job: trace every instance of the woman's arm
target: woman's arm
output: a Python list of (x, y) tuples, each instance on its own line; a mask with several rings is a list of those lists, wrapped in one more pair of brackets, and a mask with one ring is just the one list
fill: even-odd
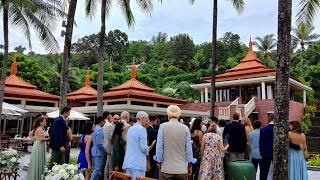
[(204, 153), (204, 137), (203, 135), (201, 142), (200, 155), (200, 157), (202, 157)]
[(36, 134), (39, 138), (40, 143), (41, 142), (49, 140), (49, 138), (45, 138), (45, 136), (43, 135), (45, 135), (43, 130), (42, 127), (38, 127), (36, 130)]
[(34, 130), (33, 130), (28, 133), (30, 134), (28, 134), (32, 142), (34, 142)]
[(203, 136), (203, 133), (200, 131), (198, 131), (198, 137), (200, 142), (199, 143), (201, 144)]
[(92, 141), (92, 139), (90, 135), (86, 135), (85, 138), (85, 145), (86, 143), (85, 152), (85, 157), (88, 164), (88, 170), (91, 171), (92, 169), (91, 161), (90, 156), (90, 149)]
[(67, 131), (67, 136), (69, 141), (72, 141), (73, 139), (73, 137), (72, 132), (70, 128), (68, 128)]
[(222, 152), (226, 151), (228, 149), (229, 145), (228, 144), (225, 148), (223, 145), (223, 141), (222, 137), (219, 137), (220, 141), (219, 143), (219, 147)]

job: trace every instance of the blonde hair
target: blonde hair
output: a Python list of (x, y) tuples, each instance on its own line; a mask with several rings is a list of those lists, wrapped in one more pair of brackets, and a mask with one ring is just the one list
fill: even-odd
[(244, 126), (249, 126), (252, 130), (253, 128), (253, 127), (249, 118), (245, 117), (244, 116), (243, 121)]
[(217, 126), (213, 124), (211, 125), (210, 125), (208, 129), (208, 133), (212, 132), (213, 133), (217, 133)]

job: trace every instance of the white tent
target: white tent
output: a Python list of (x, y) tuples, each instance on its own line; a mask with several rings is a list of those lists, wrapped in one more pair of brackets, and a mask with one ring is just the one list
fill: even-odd
[[(85, 115), (83, 113), (72, 110), (70, 112), (70, 116), (67, 118), (70, 120), (88, 120), (91, 118), (85, 117)], [(59, 117), (59, 111), (55, 111), (47, 114), (49, 118), (54, 118)]]
[[(3, 102), (1, 116), (0, 118), (3, 119), (4, 119), (3, 134), (5, 134), (5, 132), (6, 124), (7, 120), (18, 120), (17, 131), (17, 135), (18, 133), (18, 127), (21, 126), (20, 129), (22, 129), (22, 123), (20, 123), (21, 118), (17, 117), (23, 115), (20, 113), (25, 113), (29, 112), (25, 110), (15, 106), (8, 103)], [(0, 124), (0, 130), (1, 128), (1, 122)]]
[(26, 113), (29, 112), (25, 110), (15, 106), (8, 103), (3, 102), (3, 104), (2, 109), (16, 112), (22, 113)]

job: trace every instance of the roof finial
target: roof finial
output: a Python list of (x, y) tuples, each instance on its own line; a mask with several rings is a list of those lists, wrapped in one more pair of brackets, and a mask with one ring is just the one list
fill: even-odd
[(252, 46), (252, 42), (251, 37), (250, 35), (249, 49), (249, 51), (252, 51), (253, 50)]
[(12, 62), (11, 69), (11, 75), (16, 75), (17, 73), (17, 68), (16, 59), (16, 55), (14, 52), (13, 64)]
[(89, 75), (90, 71), (90, 68), (88, 67), (89, 68), (85, 71), (87, 72), (86, 76), (85, 85), (91, 86), (90, 85), (90, 73)]
[(132, 64), (131, 73), (131, 79), (136, 79), (136, 71), (135, 60), (133, 56), (132, 60)]

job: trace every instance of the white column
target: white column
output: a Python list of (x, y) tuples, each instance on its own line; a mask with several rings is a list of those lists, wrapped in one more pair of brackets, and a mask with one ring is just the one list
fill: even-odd
[(241, 97), (241, 86), (239, 86), (239, 97)]
[(204, 91), (202, 90), (200, 91), (201, 95), (201, 103), (205, 102), (204, 101)]
[(262, 98), (261, 96), (262, 99), (266, 99), (266, 93), (265, 86), (265, 82), (261, 82), (261, 92)]
[(303, 104), (305, 108), (306, 105), (306, 90), (303, 90)]
[(153, 103), (153, 107), (157, 107), (157, 104), (155, 103)]
[(222, 102), (223, 101), (223, 97), (222, 99), (223, 95), (223, 90), (221, 88), (219, 91), (219, 101)]
[(127, 105), (131, 105), (131, 100), (127, 100)]
[(205, 102), (208, 102), (208, 89), (209, 88), (205, 87)]
[(267, 99), (273, 99), (273, 93), (272, 86), (271, 85), (267, 85)]
[(219, 102), (219, 90), (216, 89), (216, 102)]

